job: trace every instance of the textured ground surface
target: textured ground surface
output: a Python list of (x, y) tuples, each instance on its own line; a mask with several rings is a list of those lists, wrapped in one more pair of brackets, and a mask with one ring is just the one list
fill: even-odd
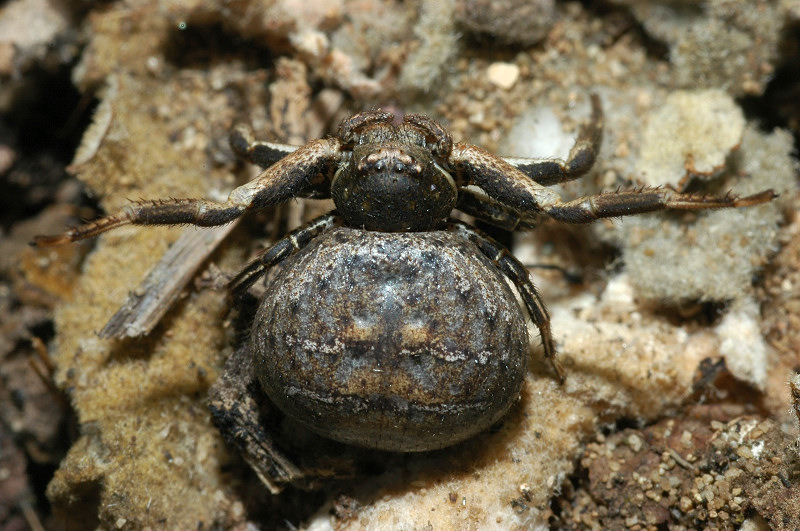
[[(798, 428), (787, 381), (800, 365), (800, 247), (796, 163), (792, 158), (800, 129), (799, 99), (800, 4), (795, 0), (747, 2), (486, 2), (482, 1), (392, 2), (335, 0), (232, 3), (223, 8), (199, 1), (104, 3), (95, 7), (66, 1), (16, 0), (0, 6), (0, 370), (0, 528), (226, 528), (400, 529), (619, 528), (786, 528), (798, 514)], [(551, 312), (556, 342), (569, 377), (560, 387), (541, 358), (536, 329), (531, 327), (533, 359), (520, 401), (501, 424), (463, 444), (426, 455), (388, 456), (368, 475), (328, 484), (320, 491), (269, 494), (212, 427), (205, 397), (230, 352), (232, 332), (217, 271), (233, 272), (258, 248), (330, 207), (301, 201), (246, 219), (210, 258), (154, 331), (144, 339), (106, 340), (96, 334), (183, 229), (125, 228), (84, 244), (41, 250), (27, 248), (29, 238), (123, 206), (130, 198), (221, 197), (253, 171), (235, 163), (226, 135), (234, 123), (249, 122), (263, 138), (296, 144), (324, 135), (355, 111), (381, 106), (395, 112), (423, 112), (448, 125), (455, 138), (514, 156), (566, 156), (593, 91), (603, 101), (606, 129), (597, 167), (585, 178), (558, 189), (566, 197), (645, 184), (664, 184), (691, 191), (749, 193), (772, 187), (782, 195), (773, 203), (746, 210), (644, 216), (574, 229), (548, 224), (529, 234), (499, 235), (525, 264), (555, 264), (580, 277), (575, 284), (556, 271), (531, 269)]]

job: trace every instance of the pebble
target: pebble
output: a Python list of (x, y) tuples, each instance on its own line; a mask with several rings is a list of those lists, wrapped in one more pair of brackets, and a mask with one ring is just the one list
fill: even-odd
[(489, 81), (500, 88), (506, 90), (510, 89), (517, 81), (520, 76), (520, 68), (515, 63), (495, 62), (488, 67), (487, 74)]

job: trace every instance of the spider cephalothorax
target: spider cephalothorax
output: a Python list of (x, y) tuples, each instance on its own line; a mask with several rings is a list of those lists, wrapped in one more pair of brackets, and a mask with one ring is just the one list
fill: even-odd
[(339, 138), (348, 140), (342, 150), (342, 160), (331, 181), (331, 195), (339, 212), (349, 226), (380, 231), (423, 231), (441, 227), (457, 204), (458, 189), (451, 174), (442, 167), (452, 147), (452, 141), (436, 123), (417, 115), (406, 116), (403, 124), (395, 125), (391, 114), (375, 111), (357, 115), (340, 125)]
[(208, 226), (225, 224), (252, 210), (276, 205), (296, 197), (333, 199), (337, 208), (285, 236), (247, 265), (230, 282), (234, 295), (242, 295), (276, 263), (284, 265), (271, 281), (252, 322), (250, 339), (230, 357), (222, 378), (212, 387), (210, 405), (218, 427), (236, 444), (269, 487), (277, 491), (284, 482), (305, 482), (309, 475), (273, 443), (264, 409), (275, 403), (289, 419), (324, 437), (360, 446), (393, 451), (423, 451), (455, 444), (490, 426), (516, 402), (525, 375), (528, 345), (525, 316), (505, 280), (513, 282), (532, 321), (540, 331), (544, 354), (562, 381), (566, 374), (557, 359), (547, 311), (525, 268), (501, 245), (469, 225), (449, 218), (454, 208), (504, 229), (532, 228), (541, 216), (573, 224), (664, 209), (698, 209), (753, 206), (776, 196), (771, 190), (743, 198), (682, 194), (666, 188), (637, 188), (564, 201), (547, 186), (574, 179), (591, 169), (601, 142), (602, 116), (599, 99), (593, 95), (591, 119), (582, 126), (567, 160), (503, 158), (464, 142), (454, 143), (444, 127), (424, 116), (409, 115), (398, 125), (391, 114), (379, 110), (358, 114), (342, 122), (336, 136), (315, 140), (301, 147), (254, 141), (248, 129), (237, 128), (230, 139), (234, 152), (264, 168), (257, 178), (233, 190), (225, 203), (201, 199), (179, 199), (135, 202), (117, 213), (54, 237), (38, 237), (34, 244), (45, 245), (79, 240), (125, 224), (153, 225), (190, 224)]

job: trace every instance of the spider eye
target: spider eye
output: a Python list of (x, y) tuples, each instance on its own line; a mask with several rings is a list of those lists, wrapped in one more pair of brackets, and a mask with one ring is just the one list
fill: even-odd
[(423, 170), (422, 165), (414, 159), (414, 157), (399, 149), (383, 149), (369, 154), (357, 162), (357, 167), (358, 171), (364, 173), (383, 173), (388, 170), (391, 173), (398, 173), (421, 174)]
[(457, 189), (451, 176), (431, 159), (430, 153), (412, 146), (393, 146), (389, 147), (361, 146), (363, 151), (354, 151), (353, 165), (343, 165), (337, 171), (331, 184), (331, 195), (339, 212), (349, 225), (370, 230), (387, 231), (407, 231), (428, 230), (443, 222), (455, 206), (457, 198)]

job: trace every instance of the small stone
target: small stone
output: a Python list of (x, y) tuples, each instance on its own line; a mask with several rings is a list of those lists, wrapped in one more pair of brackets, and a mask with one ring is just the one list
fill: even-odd
[(630, 434), (627, 439), (627, 442), (630, 448), (635, 452), (639, 452), (642, 447), (642, 439), (635, 434)]
[(488, 67), (487, 74), (489, 81), (500, 88), (506, 90), (510, 89), (517, 81), (520, 75), (520, 68), (516, 64), (501, 62), (497, 62), (492, 64)]

